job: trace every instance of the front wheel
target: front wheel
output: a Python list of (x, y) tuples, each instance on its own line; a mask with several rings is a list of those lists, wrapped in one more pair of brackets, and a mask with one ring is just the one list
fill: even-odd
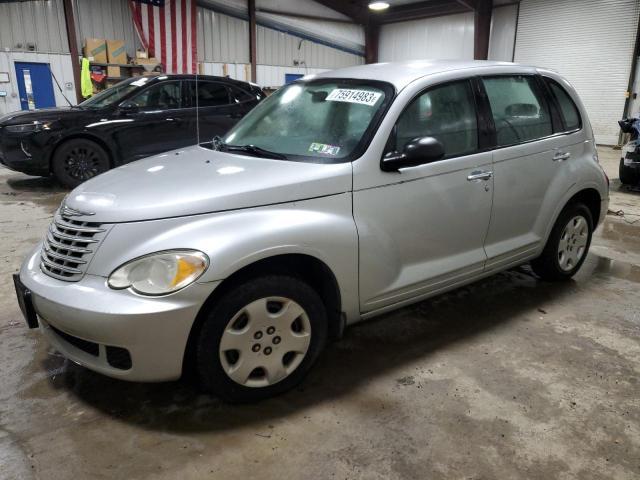
[(254, 279), (239, 285), (227, 292), (208, 313), (200, 332), (197, 347), (197, 368), (203, 387), (228, 402), (246, 402), (255, 401), (276, 395), (291, 389), (300, 383), (315, 361), (323, 348), (327, 337), (327, 315), (323, 302), (315, 290), (297, 278), (281, 275), (271, 275)]
[(60, 183), (69, 188), (74, 188), (89, 179), (108, 170), (110, 166), (109, 159), (106, 151), (98, 144), (92, 140), (81, 138), (68, 140), (58, 147), (52, 159), (52, 170), (55, 177)]
[(532, 269), (541, 279), (553, 281), (569, 279), (579, 270), (587, 255), (591, 241), (593, 229), (593, 220), (590, 210), (583, 203), (574, 203), (568, 205), (560, 214), (552, 230), (541, 256), (531, 262)]

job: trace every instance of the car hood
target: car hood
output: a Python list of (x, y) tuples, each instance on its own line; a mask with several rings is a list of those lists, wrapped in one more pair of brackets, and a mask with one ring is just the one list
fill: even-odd
[(82, 184), (70, 193), (65, 202), (66, 206), (83, 213), (88, 221), (107, 223), (129, 222), (216, 212), (296, 201), (341, 193), (352, 190), (351, 163), (323, 164), (266, 159), (215, 151), (197, 146), (161, 154), (128, 164), (100, 175)]
[(0, 126), (30, 123), (34, 121), (41, 121), (39, 122), (51, 121), (74, 116), (84, 112), (81, 108), (59, 107), (53, 108), (41, 109), (26, 111), (18, 111), (7, 114), (0, 117)]

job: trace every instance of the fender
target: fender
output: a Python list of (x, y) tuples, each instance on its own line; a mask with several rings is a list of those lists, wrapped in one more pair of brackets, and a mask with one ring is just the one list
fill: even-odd
[(217, 213), (148, 221), (115, 224), (88, 265), (87, 274), (106, 277), (123, 264), (141, 256), (160, 251), (175, 249), (194, 249), (204, 252), (209, 257), (210, 266), (197, 283), (205, 283), (223, 280), (244, 267), (263, 259), (284, 254), (302, 254), (311, 256), (321, 261), (331, 270), (337, 281), (343, 303), (342, 308), (350, 320), (359, 317), (358, 292), (358, 242), (356, 229), (352, 214), (352, 192), (334, 195), (296, 202)]

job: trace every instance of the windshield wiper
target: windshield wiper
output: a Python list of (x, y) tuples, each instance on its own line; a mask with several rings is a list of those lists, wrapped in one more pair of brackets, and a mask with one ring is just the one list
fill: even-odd
[(259, 157), (283, 160), (287, 160), (287, 156), (277, 152), (273, 152), (254, 145), (230, 145), (225, 143), (218, 139), (214, 141), (214, 148), (217, 150), (227, 152), (237, 152), (248, 153)]

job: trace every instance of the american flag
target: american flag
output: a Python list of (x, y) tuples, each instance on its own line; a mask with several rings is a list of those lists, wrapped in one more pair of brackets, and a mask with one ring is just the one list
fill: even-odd
[(197, 73), (197, 51), (196, 0), (130, 0), (130, 5), (136, 30), (144, 47), (148, 49), (149, 56), (157, 58), (163, 65), (166, 73)]

